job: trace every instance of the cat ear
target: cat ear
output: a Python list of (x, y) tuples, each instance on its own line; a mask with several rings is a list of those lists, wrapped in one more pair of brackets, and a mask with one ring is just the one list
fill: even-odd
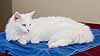
[(36, 11), (33, 11), (28, 13), (25, 15), (32, 16), (33, 16), (35, 12)]
[(14, 17), (15, 22), (16, 21), (20, 21), (21, 19), (21, 14), (19, 12), (15, 12)]

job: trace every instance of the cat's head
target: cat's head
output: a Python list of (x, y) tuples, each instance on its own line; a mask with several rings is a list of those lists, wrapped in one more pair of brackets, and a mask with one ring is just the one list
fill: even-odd
[(13, 14), (13, 15), (10, 19), (9, 23), (13, 23), (11, 24), (15, 25), (15, 27), (19, 28), (17, 29), (23, 32), (30, 32), (32, 19), (32, 15), (36, 12), (34, 11), (32, 11), (32, 12), (24, 14), (18, 13), (20, 12), (15, 12), (15, 14)]

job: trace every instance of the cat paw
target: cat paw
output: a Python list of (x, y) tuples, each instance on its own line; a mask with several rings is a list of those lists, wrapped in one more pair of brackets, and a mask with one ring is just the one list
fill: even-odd
[(18, 41), (19, 43), (24, 45), (27, 44), (27, 41), (23, 39), (19, 39)]
[(48, 44), (48, 48), (55, 48), (57, 46), (49, 45)]
[(31, 43), (39, 43), (39, 41), (31, 41)]

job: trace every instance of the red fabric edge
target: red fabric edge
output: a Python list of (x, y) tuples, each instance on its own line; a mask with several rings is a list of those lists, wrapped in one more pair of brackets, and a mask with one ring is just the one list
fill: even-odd
[(100, 56), (100, 46), (97, 46), (97, 47), (89, 49), (89, 50), (82, 52), (79, 53), (74, 55), (75, 56)]
[[(100, 29), (100, 24), (94, 24), (94, 23), (84, 23), (85, 24), (88, 25), (90, 28), (93, 28), (93, 29)], [(83, 23), (83, 22), (82, 22)]]

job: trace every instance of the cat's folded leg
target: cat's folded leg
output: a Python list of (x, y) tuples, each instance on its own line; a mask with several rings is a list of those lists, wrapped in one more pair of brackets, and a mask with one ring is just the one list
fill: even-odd
[(60, 39), (56, 41), (51, 43), (48, 43), (48, 47), (50, 48), (54, 48), (55, 47), (68, 45), (72, 43), (72, 40), (70, 39)]
[(50, 37), (50, 39), (48, 43), (48, 47), (50, 48), (54, 48), (55, 47), (68, 45), (72, 43), (73, 42), (73, 38), (72, 33), (67, 32), (69, 33), (66, 32), (68, 31), (63, 31), (55, 33)]

